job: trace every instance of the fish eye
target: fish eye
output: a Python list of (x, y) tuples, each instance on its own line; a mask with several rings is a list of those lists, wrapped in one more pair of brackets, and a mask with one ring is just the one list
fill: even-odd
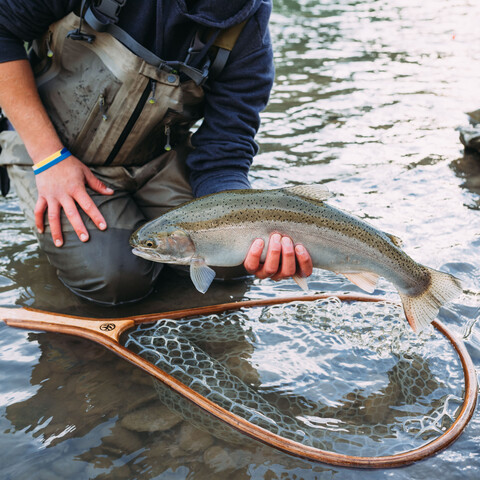
[(149, 248), (154, 248), (156, 245), (154, 240), (150, 238), (145, 241), (145, 246)]

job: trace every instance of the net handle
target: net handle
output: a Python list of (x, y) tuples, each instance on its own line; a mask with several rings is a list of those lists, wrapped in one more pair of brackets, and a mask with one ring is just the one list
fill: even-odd
[(322, 294), (318, 295), (260, 299), (244, 301), (151, 314), (111, 319), (99, 319), (58, 314), (27, 308), (8, 309), (0, 307), (0, 318), (9, 326), (27, 329), (63, 333), (82, 337), (100, 344), (148, 373), (208, 413), (239, 431), (265, 444), (292, 455), (337, 466), (361, 468), (388, 468), (404, 466), (426, 458), (449, 446), (463, 431), (474, 413), (478, 392), (477, 378), (473, 363), (462, 341), (437, 319), (431, 324), (450, 341), (460, 358), (465, 378), (465, 397), (460, 413), (452, 425), (443, 434), (427, 444), (409, 451), (389, 456), (370, 457), (352, 456), (322, 450), (293, 441), (267, 431), (224, 409), (196, 392), (159, 368), (122, 346), (119, 342), (120, 335), (125, 331), (141, 323), (154, 322), (163, 318), (176, 319), (198, 315), (208, 315), (243, 308), (265, 306), (298, 301), (306, 302), (334, 297), (342, 301), (378, 302), (387, 300), (382, 298), (357, 295)]

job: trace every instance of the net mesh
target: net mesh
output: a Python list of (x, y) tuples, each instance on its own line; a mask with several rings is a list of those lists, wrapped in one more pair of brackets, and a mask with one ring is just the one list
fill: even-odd
[[(346, 303), (334, 298), (309, 302), (298, 302), (178, 320), (164, 319), (153, 324), (143, 325), (129, 332), (125, 345), (203, 396), (252, 423), (280, 436), (320, 449), (349, 455), (380, 456), (404, 452), (428, 443), (443, 433), (453, 422), (462, 403), (463, 372), (453, 349), (447, 340), (432, 327), (417, 336), (405, 322), (400, 306), (385, 302)], [(197, 426), (229, 441), (239, 441), (239, 436), (232, 429), (206, 415), (156, 381), (156, 387), (163, 403)]]

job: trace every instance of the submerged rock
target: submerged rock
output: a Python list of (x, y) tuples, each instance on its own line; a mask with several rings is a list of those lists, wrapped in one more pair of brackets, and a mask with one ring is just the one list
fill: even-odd
[(219, 472), (236, 468), (236, 463), (229, 454), (227, 450), (218, 446), (213, 446), (206, 450), (203, 457), (206, 464), (210, 469), (216, 472)]
[(103, 444), (119, 452), (125, 453), (129, 453), (134, 452), (142, 448), (143, 444), (138, 434), (130, 430), (119, 425), (115, 425), (110, 435), (103, 438)]
[(457, 129), (460, 133), (460, 140), (465, 147), (480, 152), (480, 109), (475, 111), (467, 113), (469, 119), (470, 125), (458, 127)]
[(165, 463), (165, 465), (171, 466), (172, 460), (173, 459), (182, 457), (183, 459), (186, 455), (186, 453), (177, 443), (170, 440), (162, 440), (160, 441), (156, 441), (145, 454), (147, 455), (147, 457), (159, 464)]
[(179, 446), (184, 450), (188, 452), (196, 452), (205, 450), (214, 443), (213, 437), (209, 434), (203, 431), (196, 428), (190, 424), (185, 422), (181, 427), (179, 439)]
[(152, 405), (145, 408), (127, 414), (120, 422), (121, 426), (129, 430), (139, 432), (158, 432), (167, 431), (182, 421), (182, 418), (173, 413), (165, 407), (161, 405)]

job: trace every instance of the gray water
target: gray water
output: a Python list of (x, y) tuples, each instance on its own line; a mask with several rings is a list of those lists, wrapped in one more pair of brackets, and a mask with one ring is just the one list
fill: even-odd
[[(463, 339), (478, 371), (480, 367), (479, 287), (480, 273), (480, 154), (465, 153), (454, 128), (467, 123), (466, 112), (480, 108), (478, 97), (480, 70), (480, 4), (474, 0), (372, 1), (276, 1), (271, 23), (277, 71), (276, 84), (258, 136), (260, 147), (252, 172), (253, 187), (268, 188), (313, 181), (325, 183), (336, 195), (328, 202), (363, 217), (380, 228), (403, 239), (405, 251), (420, 263), (452, 273), (462, 279), (465, 293), (441, 311), (439, 318)], [(436, 475), (466, 479), (480, 478), (480, 419), (477, 412), (462, 435), (452, 446), (431, 458), (397, 470), (371, 471), (349, 470), (293, 458), (247, 439), (239, 446), (206, 433), (171, 412), (161, 402), (150, 378), (118, 357), (89, 342), (62, 335), (14, 330), (0, 323), (0, 479), (124, 478), (161, 479), (391, 478), (420, 479)], [(198, 294), (188, 279), (176, 276), (159, 285), (155, 293), (141, 304), (122, 309), (104, 310), (88, 305), (66, 292), (39, 250), (21, 215), (14, 194), (0, 200), (0, 216), (3, 226), (0, 236), (0, 301), (3, 306), (17, 305), (93, 317), (121, 316), (245, 299), (300, 294), (295, 283), (252, 280), (218, 283), (204, 296)], [(339, 276), (318, 270), (309, 282), (312, 292), (357, 292), (357, 288)], [(382, 281), (375, 294), (397, 299), (392, 285)], [(138, 418), (156, 419), (143, 426)]]

